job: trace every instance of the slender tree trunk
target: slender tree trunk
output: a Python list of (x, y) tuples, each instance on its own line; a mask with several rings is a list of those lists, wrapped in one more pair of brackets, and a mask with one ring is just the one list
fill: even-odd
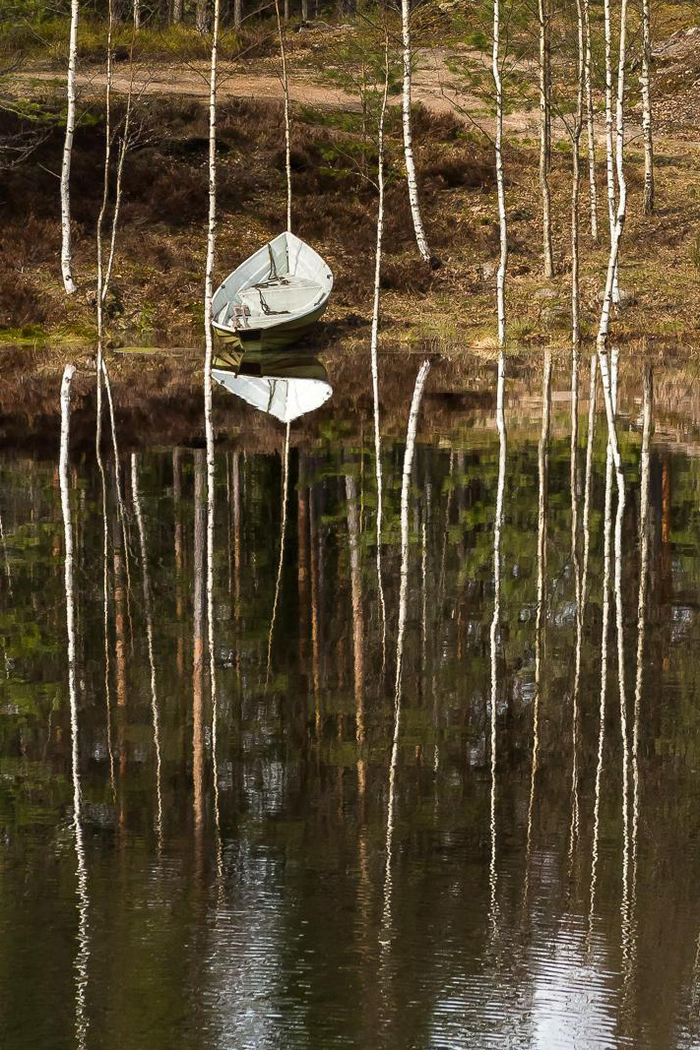
[[(130, 142), (134, 81), (134, 64), (135, 26), (131, 38), (129, 56), (129, 83), (127, 94), (122, 134), (119, 148), (115, 186), (115, 199), (111, 226), (109, 252), (102, 282), (101, 293), (102, 302), (105, 301), (111, 280), (114, 264), (119, 216), (122, 197), (124, 163)], [(106, 185), (104, 194), (108, 194), (108, 189)]]
[(416, 241), (420, 255), (427, 264), (431, 259), (421, 214), (412, 142), (411, 99), (412, 72), (411, 67), (412, 56), (410, 30), (410, 0), (401, 0), (403, 55), (403, 85), (402, 104), (404, 153), (410, 206)]
[[(609, 371), (606, 357), (611, 305), (615, 298), (615, 291), (619, 261), (620, 244), (626, 217), (626, 181), (624, 171), (624, 112), (627, 0), (621, 0), (620, 17), (620, 35), (616, 113), (616, 152), (615, 157), (617, 181), (619, 190), (617, 209), (611, 228), (611, 241), (606, 281), (597, 339), (607, 418), (609, 427), (613, 426), (613, 416), (610, 389)], [(620, 469), (615, 439), (613, 451), (616, 456), (616, 469)], [(609, 5), (609, 0), (604, 1)]]
[[(183, 14), (183, 0), (173, 0), (172, 7), (172, 24), (179, 24), (182, 22)], [(240, 0), (237, 1), (240, 3)]]
[[(287, 231), (291, 233), (292, 199), (291, 168), (291, 137), (289, 91), (284, 34), (280, 13), (279, 0), (275, 0), (275, 9), (279, 41), (282, 78), (283, 99), (285, 134), (285, 167), (287, 187)], [(288, 12), (286, 12), (284, 20), (288, 20)]]
[(242, 0), (234, 0), (233, 14), (234, 24), (234, 30), (239, 31), (241, 27), (243, 18), (242, 9)]
[(378, 197), (373, 308), (371, 334), (371, 362), (373, 401), (375, 469), (377, 496), (376, 527), (376, 566), (382, 625), (382, 668), (386, 663), (386, 607), (384, 594), (381, 562), (382, 548), (383, 504), (383, 480), (382, 476), (379, 387), (378, 366), (378, 334), (380, 303), (380, 289), (384, 220), (384, 202), (385, 190), (384, 169), (385, 161), (384, 138), (384, 127), (389, 85), (388, 32), (385, 36), (385, 80), (378, 125), (378, 168), (377, 173)]
[(652, 60), (651, 41), (651, 25), (650, 0), (642, 0), (642, 63), (640, 77), (640, 82), (642, 97), (642, 121), (644, 144), (645, 163), (644, 186), (644, 214), (649, 215), (653, 214), (654, 206), (653, 130), (651, 98), (651, 64)]
[(572, 323), (572, 338), (573, 350), (578, 368), (578, 349), (580, 342), (579, 275), (579, 201), (580, 179), (580, 142), (583, 120), (584, 71), (585, 60), (584, 53), (584, 25), (582, 0), (577, 0), (577, 68), (578, 78), (577, 102), (572, 135), (572, 192), (571, 225), (572, 262), (571, 277)]
[(599, 240), (597, 195), (595, 139), (593, 96), (592, 83), (592, 50), (590, 16), (590, 0), (583, 0), (583, 10), (585, 41), (585, 95), (588, 147), (589, 195), (591, 235), (596, 244)]
[(301, 15), (302, 23), (308, 22), (309, 11), (308, 4), (308, 0), (301, 0)]
[(70, 210), (70, 178), (72, 150), (75, 128), (77, 35), (79, 12), (79, 0), (71, 0), (71, 16), (69, 38), (69, 48), (67, 80), (67, 102), (66, 125), (60, 185), (62, 238), (61, 245), (61, 265), (64, 287), (67, 294), (72, 294), (77, 290), (72, 271), (71, 215)]
[(505, 287), (508, 253), (507, 228), (507, 220), (505, 204), (505, 191), (502, 146), (503, 132), (503, 96), (500, 63), (500, 0), (493, 0), (493, 35), (492, 72), (495, 89), (496, 115), (495, 144), (495, 163), (497, 184), (500, 248), (500, 257), (497, 272), (498, 345), (502, 348), (505, 342), (506, 322)]
[(139, 29), (141, 25), (141, 0), (133, 0), (133, 25), (135, 29)]
[[(608, 207), (610, 238), (611, 245), (615, 238), (616, 187), (615, 182), (614, 138), (613, 93), (612, 50), (611, 27), (611, 0), (604, 0), (605, 65), (605, 115), (606, 137), (606, 168)], [(612, 277), (611, 294), (613, 303), (619, 303), (619, 293), (616, 256)]]
[(552, 250), (551, 215), (551, 197), (549, 183), (549, 173), (551, 160), (550, 109), (550, 67), (551, 57), (550, 28), (551, 14), (549, 0), (538, 0), (539, 40), (539, 86), (540, 108), (540, 139), (539, 174), (542, 199), (543, 227), (543, 261), (545, 278), (552, 278), (554, 274)]

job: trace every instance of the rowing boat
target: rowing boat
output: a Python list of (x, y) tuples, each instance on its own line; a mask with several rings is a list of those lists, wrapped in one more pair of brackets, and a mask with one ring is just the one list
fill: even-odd
[(212, 302), (212, 324), (215, 332), (223, 341), (245, 349), (252, 348), (259, 350), (278, 349), (299, 340), (325, 311), (333, 285), (333, 276), (329, 267), (316, 251), (292, 233), (284, 231), (253, 254), (225, 279), (214, 294)]
[(226, 347), (218, 354), (213, 363), (212, 378), (223, 387), (255, 408), (272, 416), (284, 423), (288, 423), (320, 407), (331, 397), (333, 391), (325, 368), (313, 354), (287, 350), (281, 353), (253, 351), (242, 352)]

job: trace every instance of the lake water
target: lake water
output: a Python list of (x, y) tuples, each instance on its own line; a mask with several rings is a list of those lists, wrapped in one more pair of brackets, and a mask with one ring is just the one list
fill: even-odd
[[(391, 407), (405, 422), (383, 441), (385, 533), (381, 566), (387, 619), (385, 661), (375, 547), (376, 494), (371, 416), (349, 409), (339, 388), (328, 405), (291, 432), (284, 553), (280, 566), (284, 425), (271, 421), (265, 442), (248, 440), (260, 415), (231, 401), (241, 432), (217, 451), (213, 625), (216, 680), (213, 703), (207, 647), (206, 464), (202, 448), (123, 448), (120, 466), (125, 528), (116, 507), (114, 462), (105, 447), (106, 535), (100, 476), (90, 444), (71, 451), (70, 480), (75, 552), (76, 720), (69, 703), (62, 521), (56, 457), (5, 447), (0, 460), (3, 550), (0, 554), (0, 1046), (5, 1050), (87, 1048), (271, 1050), (275, 1048), (687, 1048), (700, 1046), (700, 436), (680, 385), (656, 375), (655, 431), (645, 460), (643, 365), (629, 362), (621, 388), (620, 446), (624, 465), (624, 512), (618, 521), (616, 475), (609, 474), (606, 559), (606, 427), (600, 393), (587, 487), (588, 361), (582, 367), (576, 470), (572, 479), (567, 368), (555, 370), (549, 432), (542, 431), (542, 378), (532, 378), (527, 397), (507, 392), (502, 529), (496, 529), (500, 445), (493, 397), (462, 401), (452, 420), (437, 397), (441, 365), (433, 366), (420, 414), (408, 507), (409, 546), (402, 684), (394, 695), (401, 565), (400, 494), (408, 403)], [(494, 580), (494, 541), (500, 546), (500, 580)]]

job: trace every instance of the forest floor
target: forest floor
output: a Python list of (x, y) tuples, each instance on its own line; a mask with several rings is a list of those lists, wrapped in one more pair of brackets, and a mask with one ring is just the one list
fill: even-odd
[[(454, 360), (468, 350), (490, 359), (495, 353), (494, 277), (498, 235), (489, 107), (484, 96), (485, 58), (477, 48), (424, 32), (415, 75), (415, 149), (428, 238), (441, 267), (431, 272), (417, 258), (406, 197), (398, 104), (389, 112), (386, 256), (383, 277), (382, 344), (389, 349), (434, 351)], [(136, 132), (127, 156), (114, 281), (108, 305), (109, 344), (113, 348), (147, 345), (201, 352), (206, 203), (207, 64), (201, 57), (178, 63), (144, 55), (135, 63)], [(79, 353), (89, 360), (94, 348), (95, 221), (102, 194), (104, 70), (94, 56), (83, 59), (79, 75), (81, 120), (76, 136), (72, 180), (75, 265), (80, 290), (70, 298), (63, 296), (59, 270), (58, 173), (62, 143), (60, 109), (65, 80), (54, 55), (43, 55), (26, 62), (2, 87), (16, 99), (29, 99), (53, 117), (29, 159), (7, 173), (0, 192), (0, 344), (54, 349), (56, 360)], [(318, 25), (289, 36), (293, 121), (294, 229), (326, 256), (337, 278), (331, 306), (313, 344), (325, 353), (363, 348), (369, 335), (376, 196), (372, 178), (376, 156), (358, 93), (357, 48), (364, 44), (355, 27)], [(637, 79), (631, 75), (627, 171), (630, 199), (620, 274), (626, 302), (612, 323), (617, 341), (693, 357), (700, 346), (700, 27), (682, 25), (655, 46), (656, 211), (652, 218), (641, 215), (643, 165)], [(513, 62), (513, 102), (507, 113), (505, 155), (511, 251), (508, 284), (509, 342), (513, 353), (569, 345), (571, 144), (563, 116), (555, 122), (552, 185), (556, 274), (550, 282), (541, 277), (541, 228), (537, 156), (538, 114), (528, 53)], [(281, 91), (275, 48), (267, 48), (244, 64), (222, 61), (219, 125), (219, 233), (217, 279), (283, 226), (284, 178)], [(581, 294), (585, 336), (594, 336), (607, 257), (604, 235), (598, 245), (590, 237), (584, 141), (581, 193)], [(599, 142), (597, 171), (599, 220), (604, 234), (607, 225), (604, 154)], [(116, 96), (127, 91), (131, 76), (122, 62), (115, 69)], [(18, 131), (18, 119), (0, 107), (0, 134)]]

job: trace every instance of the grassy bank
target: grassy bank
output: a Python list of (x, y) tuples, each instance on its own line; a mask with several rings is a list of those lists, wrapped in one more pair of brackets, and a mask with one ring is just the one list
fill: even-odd
[[(405, 186), (398, 107), (389, 111), (386, 256), (383, 274), (383, 339), (395, 348), (427, 346), (453, 358), (469, 347), (489, 353), (495, 345), (494, 269), (498, 246), (492, 148), (488, 140), (455, 115), (415, 108), (415, 148), (429, 241), (442, 266), (431, 272), (420, 263), (414, 244)], [(200, 347), (205, 243), (207, 119), (204, 103), (194, 98), (145, 94), (137, 102), (136, 133), (126, 160), (115, 273), (108, 304), (108, 344)], [(5, 174), (0, 191), (0, 340), (6, 345), (42, 345), (88, 354), (94, 345), (95, 227), (102, 191), (104, 112), (95, 92), (84, 90), (71, 180), (77, 295), (65, 297), (60, 281), (58, 180), (63, 135), (61, 94), (57, 87), (24, 82), (23, 90), (31, 96), (31, 112), (15, 93), (15, 106), (0, 112), (0, 135), (11, 136), (35, 129), (38, 144), (29, 158)], [(337, 278), (331, 308), (315, 337), (320, 348), (363, 346), (368, 337), (375, 228), (374, 148), (359, 108), (296, 103), (293, 115), (294, 230), (326, 256)], [(684, 143), (677, 127), (668, 127), (656, 140), (658, 209), (652, 218), (641, 216), (642, 158), (633, 136), (628, 151), (629, 214), (624, 239), (621, 275), (626, 304), (614, 320), (614, 336), (622, 343), (642, 338), (665, 345), (700, 346), (698, 303), (700, 204), (697, 147)], [(563, 138), (554, 151), (552, 178), (556, 277), (547, 283), (541, 276), (541, 228), (536, 146), (525, 134), (511, 134), (505, 148), (510, 239), (508, 291), (509, 335), (511, 350), (567, 345), (569, 324), (571, 149)], [(285, 223), (282, 107), (279, 102), (223, 98), (219, 118), (219, 230), (217, 278), (222, 277)], [(581, 186), (581, 290), (584, 331), (589, 339), (595, 330), (607, 257), (605, 241), (595, 246), (589, 235), (585, 178)], [(604, 164), (598, 164), (599, 210), (605, 227)], [(84, 47), (92, 48), (89, 24)]]

